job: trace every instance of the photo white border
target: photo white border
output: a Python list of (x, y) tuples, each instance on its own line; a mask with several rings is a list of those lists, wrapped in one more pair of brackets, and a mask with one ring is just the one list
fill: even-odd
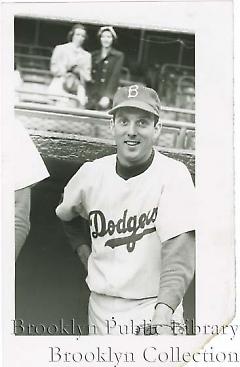
[[(77, 18), (90, 22), (97, 18), (100, 23), (119, 23), (124, 8), (124, 22), (133, 26), (135, 17), (144, 19), (144, 27), (155, 27), (161, 23), (161, 28), (178, 30), (184, 25), (184, 29), (194, 31), (196, 36), (196, 125), (197, 129), (196, 158), (196, 181), (198, 197), (197, 274), (196, 288), (197, 292), (197, 323), (222, 324), (231, 320), (234, 314), (235, 302), (235, 293), (234, 286), (235, 278), (233, 198), (233, 47), (232, 20), (232, 1), (216, 1), (176, 2), (145, 2), (114, 2), (73, 4), (80, 10), (81, 16)], [(4, 174), (2, 183), (4, 216), (2, 222), (4, 239), (2, 252), (3, 264), (3, 312), (5, 364), (9, 366), (31, 366), (34, 360), (34, 366), (52, 366), (48, 361), (48, 345), (63, 345), (63, 350), (72, 351), (93, 349), (99, 345), (103, 346), (111, 345), (117, 352), (120, 348), (127, 351), (130, 345), (133, 352), (141, 359), (139, 347), (155, 346), (159, 351), (164, 351), (175, 343), (179, 344), (183, 350), (190, 352), (199, 348), (209, 337), (199, 336), (177, 337), (125, 337), (120, 339), (116, 337), (81, 337), (81, 342), (74, 341), (75, 337), (15, 337), (12, 333), (10, 321), (14, 318), (14, 269), (13, 228), (9, 231), (13, 218), (12, 172), (7, 151), (10, 140), (8, 130), (13, 118), (13, 92), (9, 82), (12, 78), (11, 71), (13, 64), (13, 50), (12, 17), (18, 8), (26, 13), (39, 12), (39, 8), (49, 9), (48, 14), (52, 12), (52, 4), (13, 4), (2, 4), (2, 27), (5, 31), (1, 36), (2, 48), (6, 51), (2, 58), (1, 72), (3, 77), (3, 82), (1, 104), (3, 109), (2, 113), (3, 157), (2, 165)], [(144, 366), (149, 364), (140, 359), (135, 365)], [(221, 309), (219, 300), (225, 303)], [(210, 271), (216, 276), (209, 278)], [(99, 11), (99, 5), (106, 10)], [(62, 9), (69, 4), (61, 4)]]

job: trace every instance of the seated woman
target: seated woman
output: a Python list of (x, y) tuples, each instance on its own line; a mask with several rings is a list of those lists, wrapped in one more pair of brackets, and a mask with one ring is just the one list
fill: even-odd
[(120, 51), (116, 50), (113, 45), (117, 38), (115, 30), (110, 26), (105, 26), (100, 28), (98, 32), (98, 36), (100, 40), (101, 46), (99, 50), (92, 52), (92, 80), (89, 84), (88, 91), (88, 101), (87, 108), (92, 109), (105, 110), (110, 108), (112, 102), (113, 96), (118, 88), (120, 76), (121, 69), (123, 65), (124, 58), (124, 54)]
[(55, 47), (51, 59), (50, 69), (53, 75), (53, 79), (49, 87), (48, 92), (53, 95), (64, 95), (66, 92), (75, 94), (79, 100), (81, 106), (85, 107), (86, 101), (85, 85), (91, 78), (91, 54), (82, 48), (87, 35), (85, 27), (80, 24), (75, 24), (72, 28), (68, 35), (68, 43), (62, 44)]

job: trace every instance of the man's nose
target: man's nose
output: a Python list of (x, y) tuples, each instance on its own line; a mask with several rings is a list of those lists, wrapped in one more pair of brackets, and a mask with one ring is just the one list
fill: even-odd
[(130, 122), (128, 126), (128, 135), (131, 136), (135, 136), (137, 133), (136, 124), (134, 122)]

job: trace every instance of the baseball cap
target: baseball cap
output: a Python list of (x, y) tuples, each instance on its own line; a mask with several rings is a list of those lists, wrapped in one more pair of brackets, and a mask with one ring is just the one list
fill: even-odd
[(112, 115), (117, 109), (125, 107), (133, 107), (141, 109), (154, 114), (159, 117), (160, 113), (160, 100), (156, 91), (150, 88), (146, 87), (142, 85), (132, 85), (118, 88), (113, 100), (113, 107), (107, 112)]

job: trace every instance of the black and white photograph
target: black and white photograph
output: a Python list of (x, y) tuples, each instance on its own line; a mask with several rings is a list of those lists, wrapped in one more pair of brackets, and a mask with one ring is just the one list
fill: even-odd
[[(44, 334), (56, 324), (61, 335), (60, 319), (64, 325), (72, 324), (72, 320), (81, 327), (82, 333), (107, 334), (189, 333), (194, 322), (195, 306), (194, 276), (195, 264), (195, 209), (194, 205), (195, 145), (195, 39), (193, 33), (160, 30), (110, 24), (85, 23), (78, 17), (72, 20), (16, 16), (14, 20), (14, 54), (16, 81), (15, 118), (29, 133), (43, 159), (49, 175), (44, 171), (31, 188), (28, 183), (16, 188), (16, 196), (31, 196), (30, 221), (23, 222), (26, 213), (17, 213), (23, 199), (16, 197), (16, 334)], [(17, 137), (20, 143), (18, 157), (24, 163), (21, 153), (25, 153), (24, 142)], [(24, 181), (28, 173), (20, 168)], [(26, 240), (23, 232), (27, 234), (26, 224), (30, 230)], [(70, 334), (80, 332), (71, 328)], [(185, 318), (189, 324), (185, 331)], [(29, 151), (27, 159), (32, 158)]]
[[(150, 2), (98, 2), (6, 4), (5, 26), (10, 32), (2, 38), (7, 50), (2, 75), (6, 87), (4, 129), (10, 129), (12, 141), (5, 142), (5, 161), (12, 160), (5, 172), (6, 194), (12, 200), (5, 214), (10, 223), (5, 235), (10, 248), (4, 247), (11, 291), (6, 298), (10, 317), (6, 320), (9, 337), (19, 352), (18, 366), (27, 366), (23, 350), (27, 347), (32, 361), (36, 362), (38, 352), (37, 339), (42, 355), (35, 366), (50, 366), (56, 362), (98, 366), (99, 362), (109, 362), (111, 366), (137, 363), (138, 342), (143, 367), (155, 362), (176, 365), (183, 362), (212, 337), (221, 334), (223, 325), (228, 325), (234, 316), (235, 298), (234, 278), (235, 268), (233, 233), (233, 160), (232, 133), (233, 129), (232, 80), (231, 7), (226, 0), (220, 5), (200, 1), (198, 5), (188, 1)], [(227, 15), (226, 31), (220, 30), (220, 22)], [(217, 28), (210, 21), (210, 14), (216, 14)], [(224, 63), (221, 42), (224, 42), (226, 69)], [(220, 127), (226, 131), (223, 142)], [(7, 87), (7, 74), (12, 80)], [(234, 330), (226, 327), (226, 334)]]

